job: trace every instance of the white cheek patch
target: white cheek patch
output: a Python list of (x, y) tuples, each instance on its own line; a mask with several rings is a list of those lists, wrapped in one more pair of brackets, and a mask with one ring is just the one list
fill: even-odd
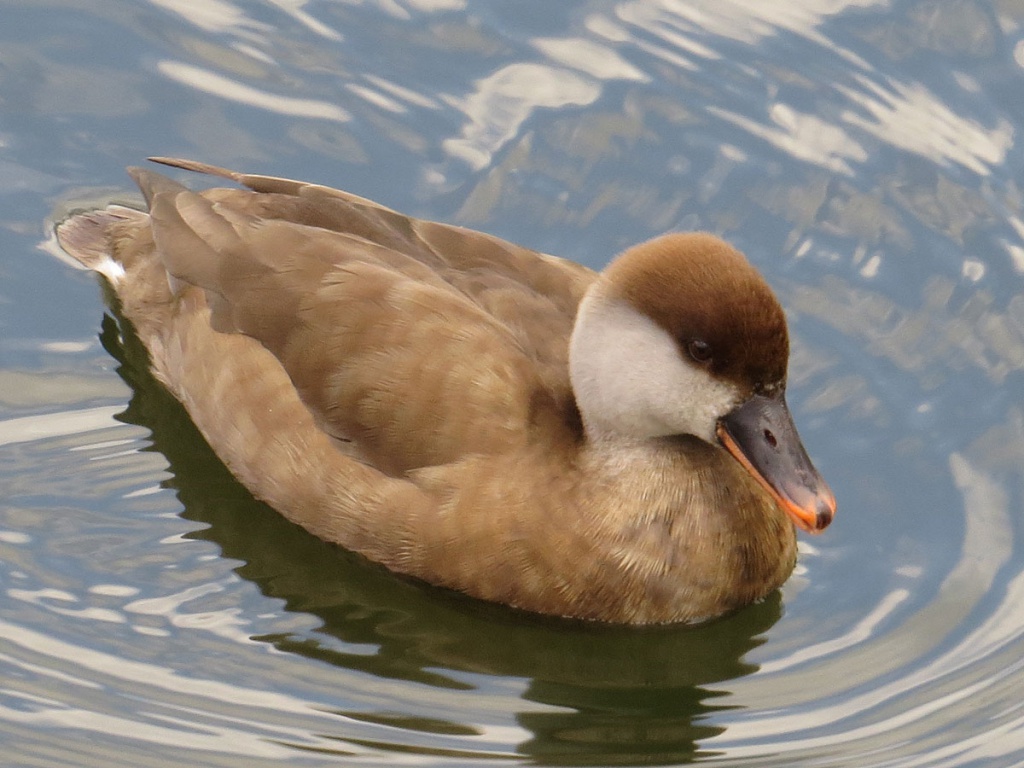
[(678, 345), (665, 330), (627, 303), (588, 296), (582, 303), (570, 346), (570, 373), (573, 386), (588, 432), (643, 438), (680, 434), (690, 434), (711, 442), (719, 419), (733, 409), (740, 399), (734, 386), (713, 376), (705, 369), (681, 355)]

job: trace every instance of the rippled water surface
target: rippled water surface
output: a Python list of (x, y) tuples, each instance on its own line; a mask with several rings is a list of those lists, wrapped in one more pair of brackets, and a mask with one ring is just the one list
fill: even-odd
[[(1013, 1), (645, 0), (490, 3), (483, 0), (8, 2), (0, 7), (0, 754), (4, 765), (466, 765), (492, 762), (569, 765), (710, 763), (749, 766), (1024, 766), (1024, 194), (1024, 4)], [(802, 540), (798, 574), (767, 602), (705, 626), (628, 630), (542, 620), (424, 587), (318, 542), (251, 498), (213, 457), (181, 410), (148, 375), (135, 339), (117, 328), (94, 278), (55, 259), (48, 227), (66, 211), (114, 200), (138, 201), (121, 167), (151, 154), (181, 155), (248, 170), (332, 183), (415, 215), (468, 225), (599, 268), (623, 247), (668, 229), (712, 229), (744, 250), (773, 283), (789, 313), (794, 344), (789, 400), (809, 449), (837, 494), (841, 514), (824, 536)]]

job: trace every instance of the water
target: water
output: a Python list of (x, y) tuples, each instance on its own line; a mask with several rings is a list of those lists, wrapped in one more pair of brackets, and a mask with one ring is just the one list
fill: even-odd
[[(376, 2), (8, 2), (0, 13), (0, 727), (6, 765), (470, 765), (488, 762), (569, 765), (710, 763), (749, 766), (1024, 766), (1024, 407), (1024, 151), (1024, 6), (1013, 2), (800, 0), (786, 3), (656, 0), (489, 3), (475, 0), (380, 0)], [(789, 400), (807, 446), (839, 498), (839, 517), (821, 538), (803, 539), (800, 569), (779, 594), (734, 616), (696, 628), (617, 629), (538, 619), (403, 580), (313, 539), (249, 497), (215, 460), (177, 405), (148, 376), (137, 344), (106, 314), (95, 279), (50, 257), (49, 225), (68, 209), (137, 198), (121, 168), (150, 154), (182, 155), (252, 171), (330, 182), (416, 215), (467, 225), (599, 267), (621, 248), (667, 229), (709, 228), (743, 248), (774, 285), (789, 313), (794, 345)]]

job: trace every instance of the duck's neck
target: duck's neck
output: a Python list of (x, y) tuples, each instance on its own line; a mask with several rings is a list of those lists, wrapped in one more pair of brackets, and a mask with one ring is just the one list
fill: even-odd
[(732, 389), (685, 359), (676, 340), (652, 319), (624, 300), (607, 297), (598, 282), (580, 304), (569, 350), (569, 374), (588, 440), (593, 442), (645, 439), (674, 435), (691, 435), (712, 442), (717, 419), (731, 408), (736, 396)]

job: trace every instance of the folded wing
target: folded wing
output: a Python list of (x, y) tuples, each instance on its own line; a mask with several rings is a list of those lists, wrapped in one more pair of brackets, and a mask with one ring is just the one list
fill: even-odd
[(349, 444), (351, 452), (388, 474), (453, 462), (468, 454), (507, 452), (543, 432), (545, 439), (574, 440), (578, 434), (578, 418), (568, 381), (566, 344), (580, 297), (594, 275), (584, 268), (466, 230), (408, 218), (358, 197), (323, 187), (267, 177), (254, 177), (177, 161), (178, 165), (231, 178), (255, 190), (218, 189), (197, 194), (149, 170), (132, 171), (149, 202), (155, 248), (175, 283), (200, 286), (206, 293), (214, 329), (254, 337), (281, 362), (308, 408), (326, 433)]

